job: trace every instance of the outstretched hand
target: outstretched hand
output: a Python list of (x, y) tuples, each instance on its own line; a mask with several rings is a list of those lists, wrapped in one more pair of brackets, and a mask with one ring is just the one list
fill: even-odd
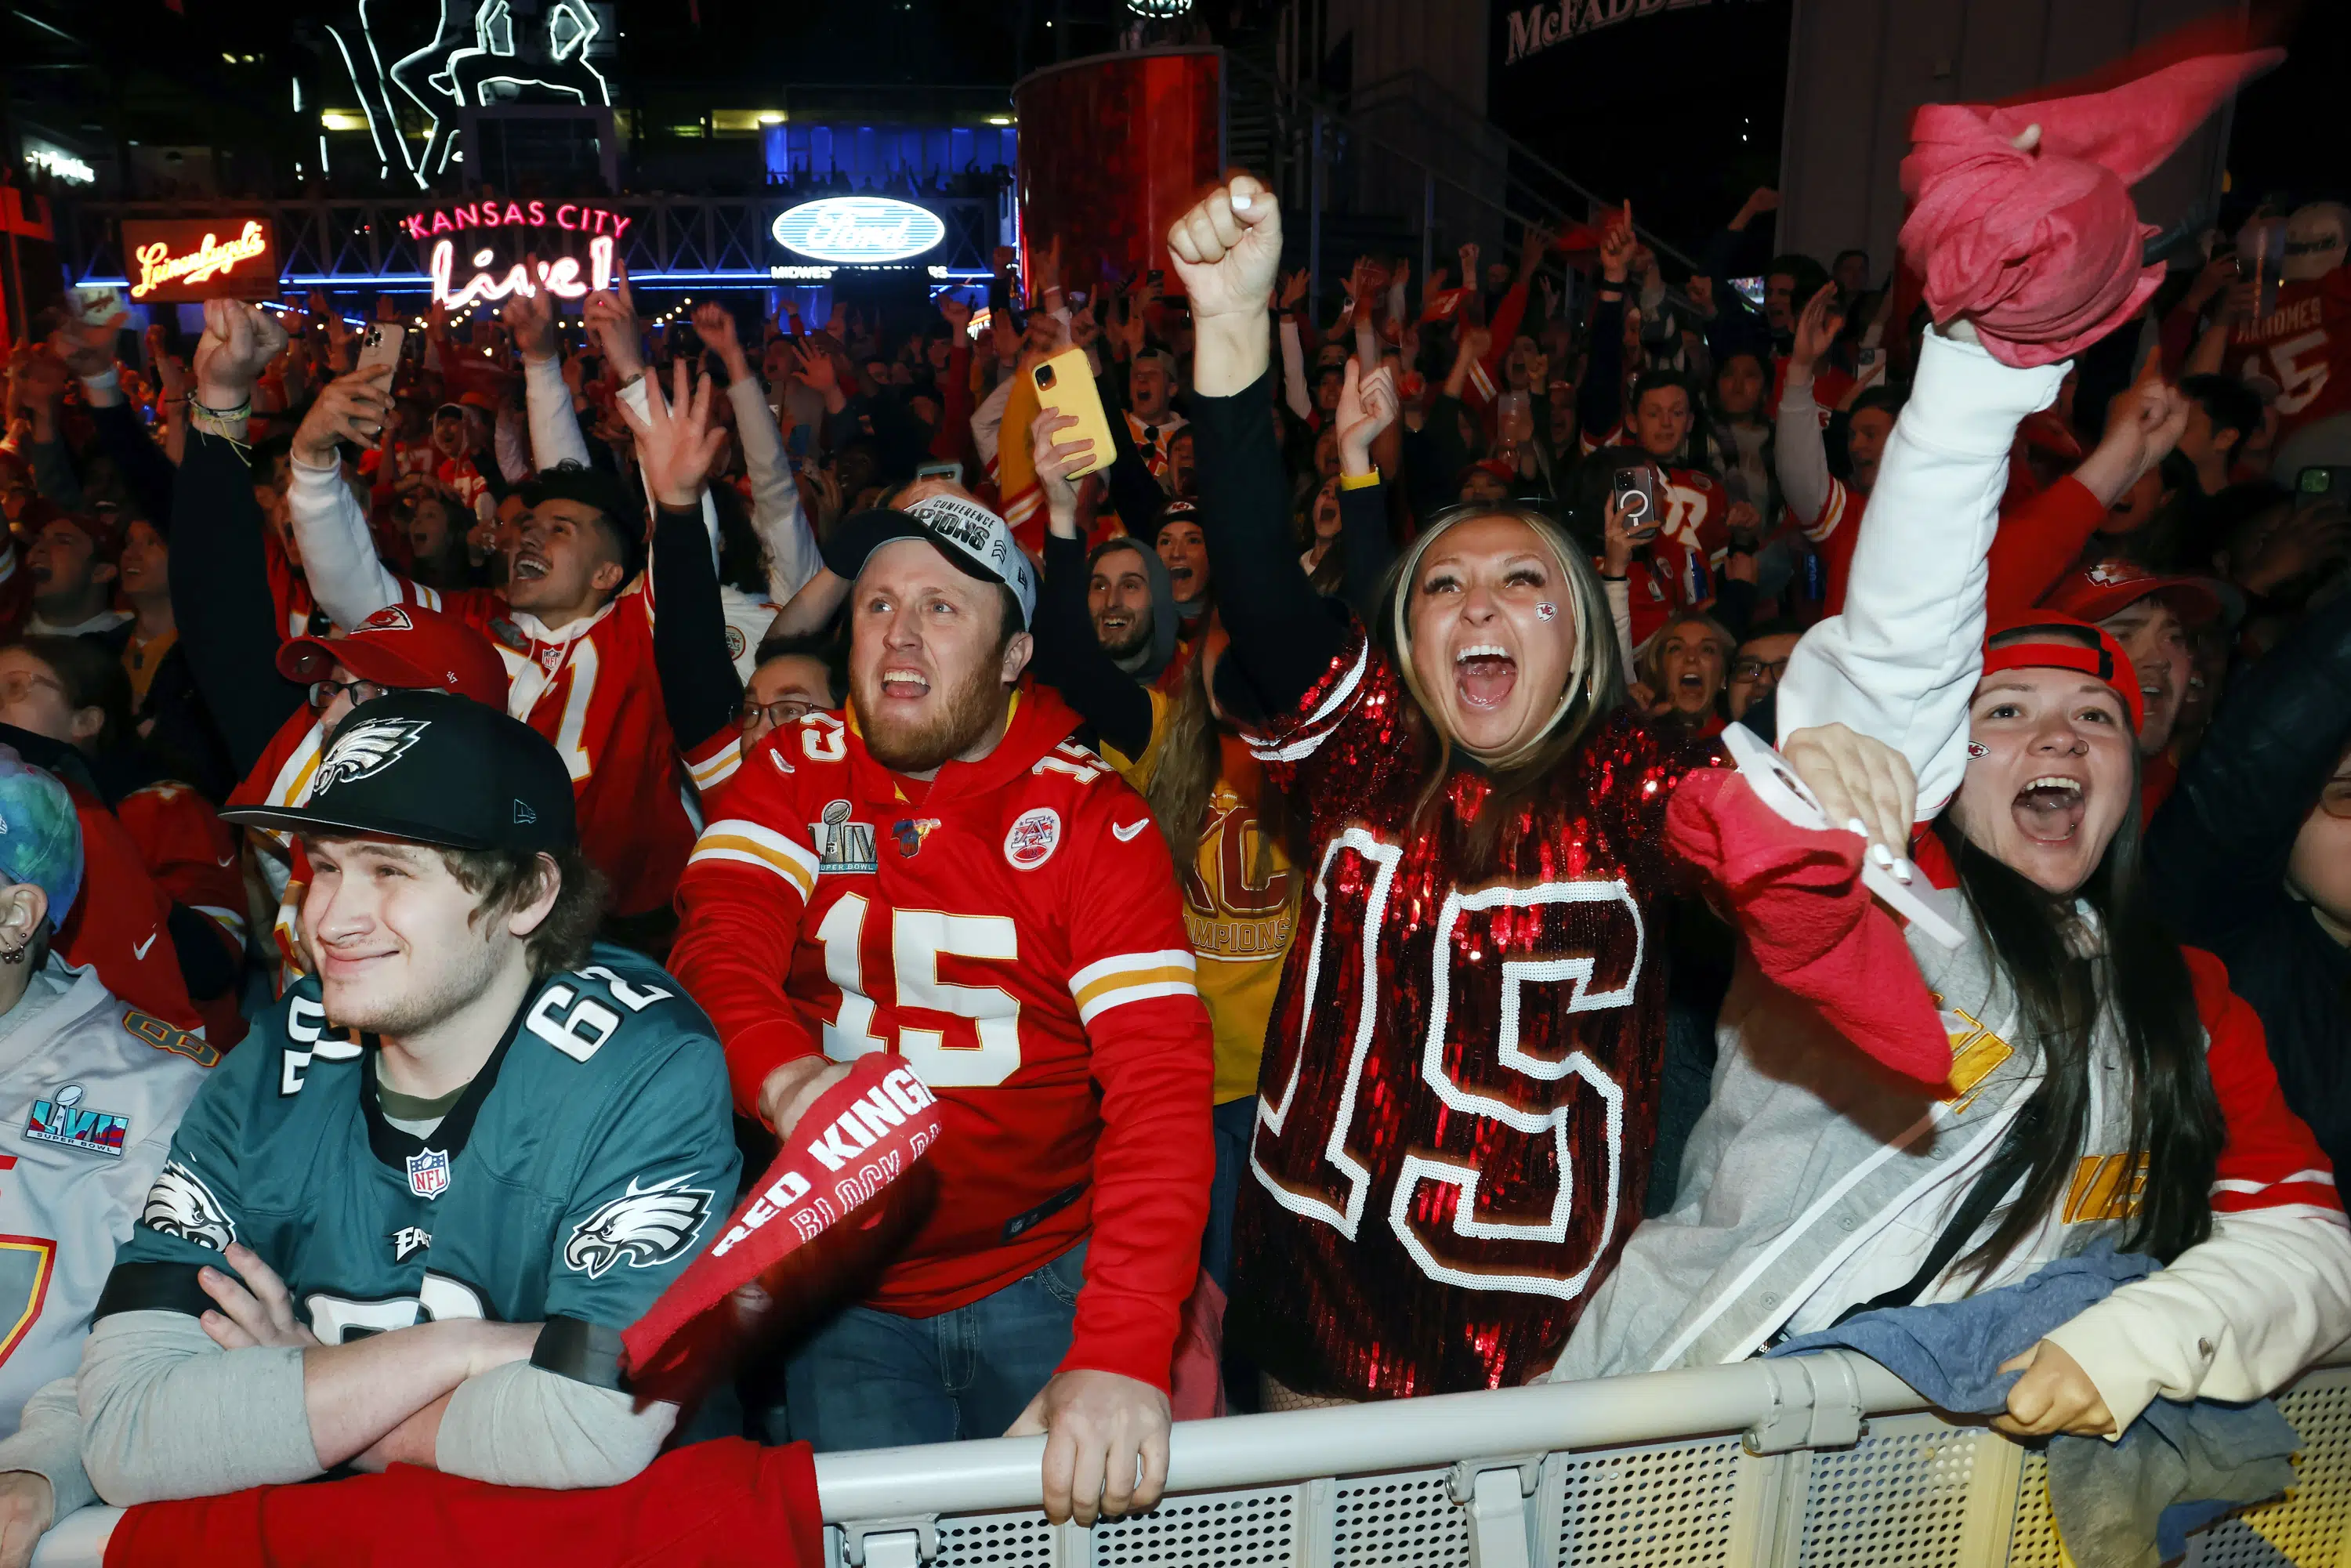
[(726, 431), (711, 421), (711, 380), (706, 374), (695, 377), (689, 397), (687, 363), (682, 359), (673, 364), (674, 397), (665, 401), (656, 376), (646, 379), (647, 409), (642, 417), (622, 399), (617, 402), (635, 438), (636, 456), (646, 484), (659, 506), (679, 510), (696, 507), (706, 478), (726, 440)]
[(333, 380), (315, 399), (298, 429), (291, 444), (292, 456), (311, 468), (335, 466), (339, 462), (338, 445), (347, 442), (364, 448), (376, 445), (392, 416), (391, 365), (379, 363)]
[(1807, 302), (1798, 319), (1790, 358), (1792, 371), (1800, 367), (1808, 372), (1830, 349), (1845, 321), (1843, 312), (1837, 308), (1837, 286), (1833, 282), (1823, 286)]

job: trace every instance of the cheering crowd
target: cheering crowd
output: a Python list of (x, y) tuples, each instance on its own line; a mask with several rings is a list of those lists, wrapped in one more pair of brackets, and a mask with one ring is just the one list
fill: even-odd
[[(1401, 259), (1359, 259), (1329, 320), (1283, 259), (1279, 204), (1240, 174), (1175, 224), (1169, 282), (1063, 277), (1055, 242), (914, 322), (838, 306), (821, 326), (711, 298), (649, 326), (623, 279), (569, 321), (534, 288), (407, 333), (392, 301), (208, 302), (196, 344), (61, 311), (10, 360), (0, 465), (0, 1070), (29, 1109), (0, 1215), (32, 1278), (0, 1395), (0, 1566), (81, 1505), (131, 1505), (115, 1549), (258, 1537), (252, 1490), (360, 1471), (332, 1528), (496, 1529), (521, 1489), (633, 1489), (674, 1465), (770, 1478), (761, 1456), (1043, 1433), (1046, 1511), (1086, 1524), (1156, 1504), (1174, 1420), (1733, 1362), (1876, 1313), (2002, 1294), (2091, 1257), (2137, 1260), (2009, 1359), (1995, 1423), (2022, 1438), (2121, 1434), (2164, 1402), (2261, 1400), (2351, 1333), (2351, 1242), (2332, 1170), (2351, 1146), (2351, 279), (2342, 205), (2285, 209), (2283, 280), (2217, 235), (2201, 267), (2144, 269), (2122, 205), (2019, 257), (2025, 286), (1964, 300), (1946, 262), (1976, 236), (1922, 135), (1901, 266), (1754, 252), (1759, 190), (1683, 276), (1642, 244), (1627, 211), (1417, 279)], [(801, 1147), (860, 1186), (709, 1308), (675, 1385), (625, 1335), (672, 1287), (798, 1199), (768, 1164)], [(2024, 191), (2061, 164), (2136, 178), (2058, 117), (1958, 125)], [(937, 1138), (902, 1160), (890, 1138), (935, 1113)]]

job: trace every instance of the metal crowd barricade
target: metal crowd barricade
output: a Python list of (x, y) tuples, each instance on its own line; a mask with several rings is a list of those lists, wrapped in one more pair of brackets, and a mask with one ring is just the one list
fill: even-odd
[[(1048, 1524), (1037, 1508), (1041, 1439), (1006, 1439), (823, 1456), (816, 1463), (835, 1568), (2061, 1568), (2042, 1457), (1980, 1424), (1948, 1423), (1890, 1373), (1849, 1352), (1558, 1385), (1180, 1424), (1173, 1435), (1167, 1497), (1153, 1514), (1088, 1529)], [(2190, 1568), (2351, 1568), (2351, 1345), (2280, 1396), (2303, 1440), (2295, 1490), (2191, 1537)]]
[[(831, 1568), (2064, 1568), (2040, 1456), (1981, 1425), (1946, 1421), (1890, 1373), (1849, 1352), (1557, 1385), (1178, 1424), (1173, 1435), (1167, 1497), (1153, 1514), (1088, 1528), (1049, 1525), (1038, 1507), (1042, 1438), (989, 1440), (822, 1456), (816, 1462)], [(2279, 1396), (2302, 1439), (2296, 1488), (2282, 1500), (2240, 1511), (2190, 1540), (2188, 1568), (2351, 1568), (2351, 1345), (2344, 1346)], [(34, 1568), (99, 1568), (115, 1511), (99, 1508), (69, 1517), (42, 1542)]]

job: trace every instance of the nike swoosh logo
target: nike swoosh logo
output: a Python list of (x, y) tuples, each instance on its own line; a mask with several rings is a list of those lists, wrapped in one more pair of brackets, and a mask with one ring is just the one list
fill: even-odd
[(226, 868), (236, 863), (237, 857), (234, 852), (231, 855), (218, 859), (215, 863), (218, 867)]
[(134, 959), (142, 960), (155, 942), (159, 933), (152, 931), (145, 941), (135, 946), (133, 949)]
[(1150, 819), (1146, 817), (1133, 823), (1124, 825), (1113, 824), (1112, 830), (1114, 838), (1123, 842), (1131, 841), (1145, 828), (1150, 824)]

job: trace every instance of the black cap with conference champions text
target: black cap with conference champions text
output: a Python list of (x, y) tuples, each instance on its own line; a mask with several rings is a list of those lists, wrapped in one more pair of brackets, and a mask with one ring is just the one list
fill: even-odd
[(572, 781), (554, 746), (531, 727), (495, 707), (437, 689), (394, 691), (354, 707), (327, 739), (308, 800), (299, 806), (240, 808), (223, 812), (224, 820), (244, 825), (322, 837), (384, 838), (465, 850), (555, 851), (578, 844)]

